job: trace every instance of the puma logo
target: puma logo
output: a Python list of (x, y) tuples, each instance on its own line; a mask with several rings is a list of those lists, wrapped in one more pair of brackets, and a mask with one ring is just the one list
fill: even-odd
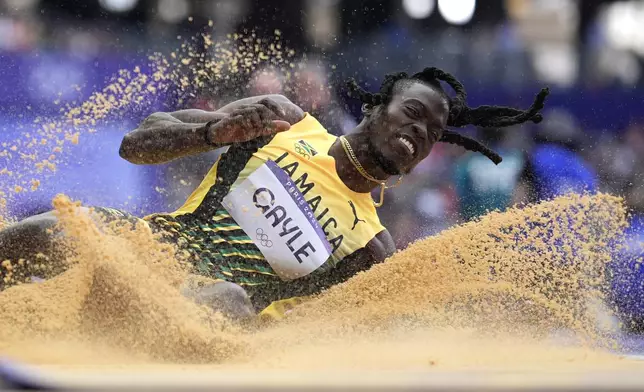
[(354, 217), (354, 221), (351, 230), (354, 230), (358, 223), (361, 222), (365, 222), (366, 224), (366, 221), (358, 218), (356, 209), (354, 203), (350, 200), (348, 202), (352, 210)]

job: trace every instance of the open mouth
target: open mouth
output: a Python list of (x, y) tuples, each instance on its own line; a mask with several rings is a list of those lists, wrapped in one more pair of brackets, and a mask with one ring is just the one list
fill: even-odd
[(397, 139), (404, 147), (412, 157), (416, 157), (415, 156), (417, 149), (416, 145), (412, 139), (405, 135), (399, 135)]

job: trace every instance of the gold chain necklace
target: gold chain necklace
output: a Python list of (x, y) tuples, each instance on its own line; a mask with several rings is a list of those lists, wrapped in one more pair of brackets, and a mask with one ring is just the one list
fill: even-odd
[(339, 138), (346, 154), (352, 164), (357, 171), (366, 179), (373, 182), (380, 184), (380, 202), (374, 202), (375, 207), (381, 207), (384, 202), (384, 197), (385, 189), (393, 188), (398, 186), (401, 183), (403, 176), (401, 175), (393, 186), (386, 186), (386, 181), (379, 180), (368, 174), (357, 158), (348, 140), (344, 136), (340, 136)]

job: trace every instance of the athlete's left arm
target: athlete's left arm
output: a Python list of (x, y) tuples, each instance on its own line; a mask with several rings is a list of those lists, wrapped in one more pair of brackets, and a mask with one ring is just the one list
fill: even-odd
[(379, 233), (363, 248), (358, 250), (351, 255), (342, 260), (336, 267), (322, 274), (312, 274), (306, 277), (294, 280), (282, 285), (281, 293), (283, 297), (306, 296), (318, 293), (335, 285), (343, 282), (360, 272), (367, 270), (376, 264), (382, 262), (392, 255), (396, 252), (396, 247), (394, 242), (390, 233), (386, 229)]
[(249, 105), (254, 105), (267, 99), (276, 104), (280, 110), (281, 115), (278, 119), (286, 121), (292, 124), (296, 124), (304, 118), (304, 111), (285, 96), (280, 94), (271, 94), (267, 95), (255, 96), (237, 100), (226, 105), (218, 109), (217, 113), (229, 114), (234, 111)]
[(138, 128), (124, 136), (119, 151), (121, 157), (134, 164), (153, 164), (164, 163), (179, 158), (205, 152), (233, 144), (245, 142), (262, 136), (266, 136), (290, 129), (290, 125), (300, 121), (304, 114), (298, 118), (292, 103), (289, 112), (288, 105), (282, 100), (268, 96), (236, 101), (215, 112), (209, 112), (197, 109), (182, 110), (170, 113), (157, 112), (147, 117)]
[(206, 111), (198, 109), (187, 109), (176, 111), (169, 114), (175, 118), (185, 123), (206, 123), (213, 120), (217, 120), (238, 110), (270, 102), (270, 107), (276, 115), (275, 119), (285, 121), (294, 124), (302, 120), (304, 116), (304, 111), (283, 95), (274, 94), (268, 95), (256, 96), (240, 99), (229, 103), (213, 112)]

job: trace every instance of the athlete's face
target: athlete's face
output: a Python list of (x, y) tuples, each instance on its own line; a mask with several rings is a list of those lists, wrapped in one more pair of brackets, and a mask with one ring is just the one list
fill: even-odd
[(393, 175), (409, 173), (418, 163), (428, 156), (434, 144), (439, 141), (447, 124), (449, 110), (448, 103), (442, 94), (433, 88), (422, 83), (413, 83), (397, 89), (389, 104), (385, 107), (376, 108), (370, 115), (370, 124), (368, 128), (371, 153), (375, 155), (383, 170), (388, 174)]

